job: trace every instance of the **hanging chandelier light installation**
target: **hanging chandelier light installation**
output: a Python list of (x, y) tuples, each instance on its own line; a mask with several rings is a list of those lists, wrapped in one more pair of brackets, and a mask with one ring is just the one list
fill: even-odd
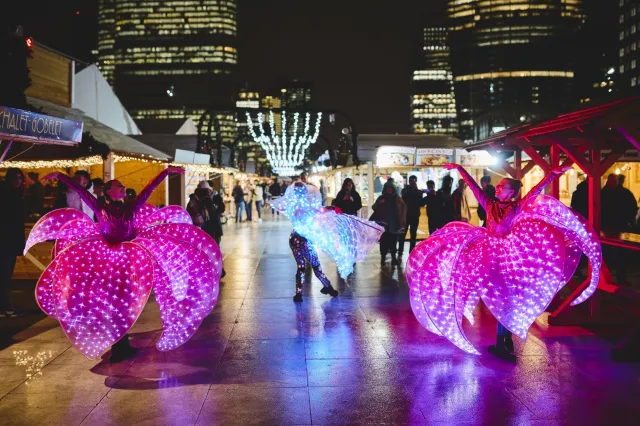
[[(306, 150), (311, 144), (316, 142), (319, 135), (322, 113), (318, 112), (315, 118), (315, 124), (313, 133), (311, 133), (312, 113), (304, 113), (304, 118), (297, 112), (293, 114), (292, 122), (287, 123), (287, 114), (285, 110), (279, 114), (280, 124), (280, 135), (276, 130), (276, 118), (274, 112), (269, 110), (268, 121), (270, 130), (267, 134), (263, 112), (258, 113), (256, 123), (251, 117), (250, 112), (246, 113), (248, 127), (252, 137), (264, 150), (274, 172), (279, 175), (286, 176), (292, 176), (300, 173), (295, 169), (302, 164)], [(256, 133), (255, 127), (259, 127), (259, 133)]]

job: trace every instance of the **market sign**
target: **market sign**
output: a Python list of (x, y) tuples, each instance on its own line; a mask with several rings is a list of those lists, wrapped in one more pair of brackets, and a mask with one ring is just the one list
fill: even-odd
[(28, 111), (0, 106), (0, 140), (5, 140), (36, 143), (66, 145), (71, 146), (79, 144), (82, 140), (83, 124), (82, 122), (75, 121), (39, 114)]
[(445, 164), (454, 162), (454, 149), (436, 148), (419, 148), (417, 150), (415, 166), (441, 166)]
[(487, 167), (491, 166), (495, 164), (495, 159), (488, 153), (490, 152), (480, 150), (476, 151), (467, 151), (463, 149), (458, 149), (456, 153), (457, 155), (459, 164), (466, 167)]
[(379, 167), (402, 166), (414, 166), (415, 162), (416, 147), (386, 146), (382, 146), (377, 150), (376, 159), (376, 165)]

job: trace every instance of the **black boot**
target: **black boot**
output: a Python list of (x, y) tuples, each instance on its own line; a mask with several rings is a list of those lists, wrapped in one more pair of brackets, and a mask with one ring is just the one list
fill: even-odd
[(299, 303), (303, 301), (302, 294), (303, 293), (295, 293), (297, 294), (293, 297), (293, 301)]
[(489, 352), (497, 357), (510, 362), (516, 362), (516, 357), (512, 351), (508, 350), (507, 337), (510, 342), (511, 349), (513, 348), (513, 344), (511, 336), (502, 335), (497, 335), (496, 344), (488, 347)]
[(331, 285), (329, 285), (324, 287), (320, 290), (322, 294), (328, 294), (334, 297), (338, 296), (338, 291), (334, 289)]
[(111, 363), (117, 363), (133, 357), (137, 353), (137, 349), (131, 346), (129, 340), (129, 335), (127, 334), (120, 340), (113, 345), (111, 349), (111, 355), (109, 359)]
[(504, 339), (504, 346), (506, 350), (512, 354), (515, 352), (513, 340), (511, 335), (507, 335)]

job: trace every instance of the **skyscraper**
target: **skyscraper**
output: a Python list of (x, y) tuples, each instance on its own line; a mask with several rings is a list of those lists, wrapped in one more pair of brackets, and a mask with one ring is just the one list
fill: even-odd
[(231, 77), (237, 62), (236, 37), (236, 0), (191, 0), (179, 2), (171, 0), (99, 0), (99, 29), (98, 56), (102, 72), (114, 88), (116, 93), (143, 131), (147, 132), (162, 131), (162, 121), (173, 119), (183, 120), (190, 117), (197, 122), (207, 109), (212, 108), (219, 112), (218, 116), (225, 139), (232, 139), (235, 132), (235, 116), (231, 113), (222, 113), (233, 108), (234, 95)]
[(482, 139), (493, 133), (523, 122), (533, 121), (566, 110), (573, 102), (573, 87), (574, 67), (572, 56), (576, 32), (583, 18), (582, 0), (448, 0), (449, 38), (458, 116), (461, 123), (472, 125), (461, 129), (461, 138), (466, 141)]
[(639, 94), (640, 90), (640, 1), (636, 0), (615, 0), (619, 2), (618, 31), (618, 37), (619, 42), (618, 46), (619, 62), (618, 68), (620, 85), (619, 90), (625, 93)]
[(411, 109), (412, 130), (413, 134), (427, 134), (456, 135), (458, 131), (458, 124), (456, 120), (456, 110), (453, 81), (449, 60), (449, 50), (447, 42), (447, 30), (443, 27), (428, 27), (423, 29), (423, 36), (417, 66), (413, 73), (412, 82)]
[(292, 109), (303, 110), (311, 108), (312, 94), (312, 87), (311, 83), (299, 81), (300, 80), (293, 80), (286, 84), (281, 90), (281, 100), (283, 109)]

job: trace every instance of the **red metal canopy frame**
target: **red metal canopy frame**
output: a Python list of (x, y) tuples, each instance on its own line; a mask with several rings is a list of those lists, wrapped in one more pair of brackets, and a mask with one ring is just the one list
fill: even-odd
[[(601, 179), (603, 175), (627, 150), (634, 149), (640, 152), (640, 97), (633, 97), (560, 115), (555, 118), (537, 123), (520, 125), (493, 135), (486, 139), (468, 146), (466, 150), (487, 150), (495, 157), (500, 159), (500, 166), (515, 179), (520, 179), (536, 165), (546, 173), (556, 167), (576, 164), (587, 175), (589, 191), (589, 221), (599, 233), (600, 229), (600, 209)], [(550, 315), (549, 322), (552, 323), (582, 291), (588, 284), (588, 279), (575, 288), (572, 294), (566, 299)], [(600, 278), (599, 289), (611, 293), (621, 291), (614, 283), (607, 267), (604, 263)], [(617, 239), (603, 238), (603, 243), (640, 251), (638, 243)], [(552, 196), (559, 198), (559, 183), (555, 179), (549, 188)], [(522, 152), (527, 154), (531, 160), (524, 165), (522, 163)], [(507, 160), (513, 157), (512, 164)], [(592, 304), (591, 309), (592, 314), (594, 309)]]

